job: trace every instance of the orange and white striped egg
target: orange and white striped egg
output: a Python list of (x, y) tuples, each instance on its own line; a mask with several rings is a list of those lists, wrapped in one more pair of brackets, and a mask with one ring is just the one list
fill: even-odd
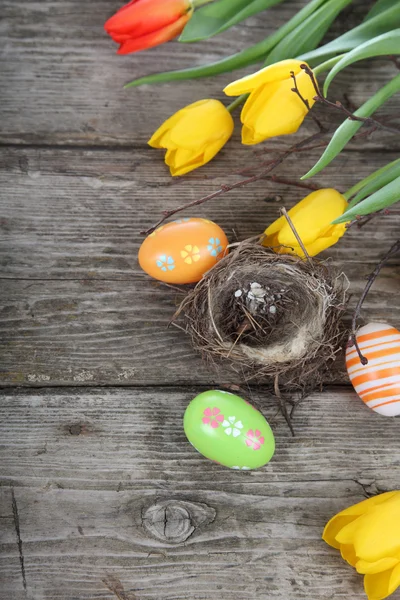
[(368, 360), (367, 365), (362, 365), (354, 345), (346, 350), (346, 365), (350, 380), (359, 396), (368, 407), (382, 415), (389, 416), (395, 416), (400, 414), (400, 331), (388, 324), (376, 323), (370, 323), (358, 330), (356, 337), (361, 352)]

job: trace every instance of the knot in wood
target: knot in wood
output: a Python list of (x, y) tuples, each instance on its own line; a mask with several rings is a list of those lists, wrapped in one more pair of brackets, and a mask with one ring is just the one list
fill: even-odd
[(199, 526), (209, 524), (215, 519), (216, 513), (214, 509), (203, 503), (198, 503), (176, 500), (167, 500), (158, 502), (145, 509), (142, 515), (142, 522), (145, 529), (154, 537), (164, 542), (172, 544), (178, 544), (187, 540)]
[(80, 435), (81, 433), (83, 428), (81, 424), (77, 423), (75, 424), (74, 424), (69, 427), (69, 433), (72, 435)]

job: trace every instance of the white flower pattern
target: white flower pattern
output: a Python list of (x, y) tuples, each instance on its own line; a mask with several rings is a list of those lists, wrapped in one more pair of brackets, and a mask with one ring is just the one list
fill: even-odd
[(234, 436), (235, 437), (239, 436), (241, 432), (240, 430), (243, 428), (243, 424), (240, 420), (236, 421), (236, 417), (235, 416), (231, 416), (229, 417), (223, 421), (222, 425), (225, 429), (225, 434)]

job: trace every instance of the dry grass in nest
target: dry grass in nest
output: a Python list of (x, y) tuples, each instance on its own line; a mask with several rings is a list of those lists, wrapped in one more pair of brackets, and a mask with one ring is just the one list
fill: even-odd
[(256, 243), (243, 242), (232, 249), (230, 253), (208, 272), (183, 301), (176, 315), (183, 315), (187, 332), (190, 336), (194, 347), (219, 370), (227, 366), (234, 370), (242, 381), (273, 385), (276, 393), (298, 390), (308, 392), (320, 385), (327, 371), (343, 344), (345, 331), (341, 319), (346, 303), (347, 281), (343, 275), (338, 275), (327, 263), (312, 259), (306, 260), (286, 254), (278, 254)]

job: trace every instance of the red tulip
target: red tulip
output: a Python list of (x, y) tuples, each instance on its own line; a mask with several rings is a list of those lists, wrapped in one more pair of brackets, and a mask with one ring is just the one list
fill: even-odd
[(106, 22), (104, 28), (114, 41), (120, 43), (119, 54), (125, 54), (142, 50), (156, 46), (168, 41), (180, 34), (192, 13), (192, 6), (190, 0), (133, 0), (124, 6)]

